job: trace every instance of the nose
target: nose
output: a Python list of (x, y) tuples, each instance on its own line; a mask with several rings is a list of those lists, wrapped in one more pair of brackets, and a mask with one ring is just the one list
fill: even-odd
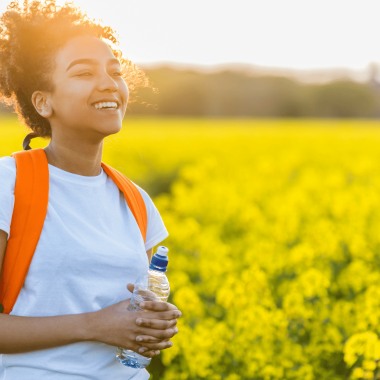
[(103, 75), (100, 75), (98, 85), (98, 90), (102, 92), (114, 92), (118, 90), (118, 85), (114, 79), (105, 71), (101, 74)]

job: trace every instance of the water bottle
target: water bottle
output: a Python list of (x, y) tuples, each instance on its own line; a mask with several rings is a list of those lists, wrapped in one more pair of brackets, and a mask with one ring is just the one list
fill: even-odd
[[(138, 311), (142, 310), (139, 305), (141, 301), (167, 301), (170, 291), (169, 283), (165, 273), (167, 269), (168, 261), (167, 254), (169, 250), (166, 246), (158, 246), (157, 251), (153, 256), (148, 271), (140, 275), (136, 281), (133, 293), (128, 310), (131, 311)], [(133, 351), (118, 347), (117, 350), (116, 356), (120, 363), (124, 364), (126, 366), (139, 369), (147, 367), (152, 359), (143, 356)]]

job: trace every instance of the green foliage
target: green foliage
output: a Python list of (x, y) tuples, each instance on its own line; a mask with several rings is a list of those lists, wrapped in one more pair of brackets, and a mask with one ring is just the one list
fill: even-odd
[(130, 105), (128, 110), (130, 114), (187, 116), (262, 117), (320, 117), (324, 118), (339, 117), (345, 118), (354, 117), (372, 117), (380, 115), (380, 93), (379, 84), (373, 83), (360, 83), (348, 80), (338, 80), (325, 84), (303, 84), (290, 78), (275, 76), (257, 76), (237, 71), (225, 71), (208, 74), (190, 70), (176, 70), (164, 67), (145, 71), (158, 90), (158, 94), (147, 88), (139, 89), (139, 101)]
[[(345, 118), (368, 118), (380, 116), (380, 84), (375, 81), (364, 83), (360, 83), (348, 80), (338, 80), (325, 84), (303, 84), (290, 78), (270, 76), (256, 76), (237, 71), (225, 71), (208, 74), (190, 70), (178, 70), (165, 67), (156, 69), (149, 69), (145, 72), (153, 83), (153, 88), (139, 88), (134, 102), (128, 105), (127, 115), (211, 117), (292, 117)], [(11, 112), (0, 102), (0, 113)]]
[[(163, 351), (148, 368), (154, 379), (171, 380), (241, 380), (245, 379), (266, 380), (284, 379), (297, 380), (380, 379), (380, 233), (380, 123), (376, 121), (353, 122), (272, 120), (127, 119), (121, 133), (108, 139), (105, 145), (105, 161), (118, 168), (152, 195), (171, 236), (162, 243), (170, 248), (169, 276), (171, 287), (170, 299), (183, 313), (173, 347)], [(2, 155), (17, 149), (8, 124), (0, 129), (9, 140), (2, 140)], [(166, 186), (154, 184), (159, 177), (167, 178)]]

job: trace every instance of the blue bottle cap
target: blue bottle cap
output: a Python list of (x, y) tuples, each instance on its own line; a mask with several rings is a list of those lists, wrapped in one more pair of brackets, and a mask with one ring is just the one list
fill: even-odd
[(169, 250), (168, 248), (163, 246), (158, 246), (157, 251), (153, 256), (149, 267), (151, 270), (155, 270), (163, 272), (166, 272), (168, 263), (168, 259), (167, 254)]

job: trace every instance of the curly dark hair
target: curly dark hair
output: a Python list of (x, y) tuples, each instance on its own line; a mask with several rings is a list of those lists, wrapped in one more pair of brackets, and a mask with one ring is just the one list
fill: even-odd
[(30, 128), (36, 136), (47, 138), (51, 137), (51, 127), (49, 121), (38, 113), (31, 102), (32, 93), (37, 90), (53, 92), (54, 88), (50, 75), (54, 69), (54, 55), (68, 40), (79, 35), (88, 34), (96, 36), (106, 42), (121, 65), (121, 73), (128, 86), (130, 94), (134, 94), (139, 87), (150, 87), (151, 83), (145, 73), (129, 60), (122, 57), (122, 52), (113, 48), (106, 40), (117, 46), (119, 44), (116, 33), (108, 26), (103, 26), (91, 19), (71, 2), (67, 2), (62, 7), (56, 5), (56, 0), (32, 1), (25, 0), (21, 8), (18, 1), (12, 1), (0, 18), (0, 101), (9, 106), (13, 106), (20, 122)]

